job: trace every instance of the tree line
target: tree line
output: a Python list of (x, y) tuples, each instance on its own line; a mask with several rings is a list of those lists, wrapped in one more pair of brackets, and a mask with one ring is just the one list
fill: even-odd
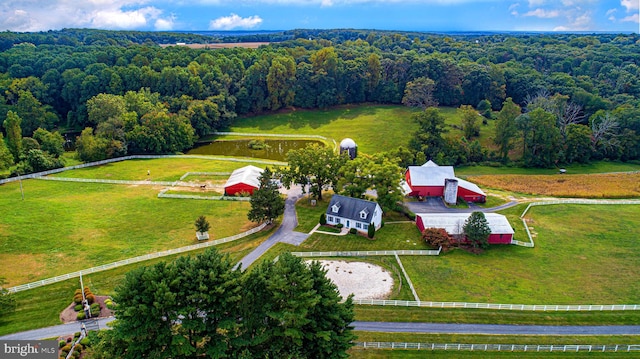
[[(451, 35), (353, 30), (295, 30), (273, 34), (260, 34), (262, 39), (279, 40), (258, 49), (192, 49), (181, 46), (159, 47), (161, 42), (207, 42), (214, 38), (191, 34), (183, 34), (81, 30), (64, 31), (22, 34), (6, 32), (0, 34), (0, 123), (11, 110), (20, 117), (23, 137), (31, 137), (36, 129), (78, 131), (91, 127), (95, 137), (112, 140), (99, 134), (100, 123), (110, 120), (134, 124), (126, 118), (91, 116), (90, 103), (98, 97), (111, 96), (126, 97), (128, 93), (145, 91), (163, 107), (162, 111), (136, 113), (139, 129), (130, 134), (136, 141), (125, 140), (126, 150), (165, 153), (177, 147), (158, 143), (158, 131), (145, 129), (159, 123), (179, 122), (192, 129), (196, 137), (226, 126), (238, 116), (268, 112), (290, 107), (325, 108), (341, 104), (378, 103), (418, 106), (470, 106), (484, 113), (501, 110), (508, 97), (528, 115), (522, 118), (519, 135), (526, 141), (539, 141), (534, 132), (525, 131), (538, 94), (546, 93), (577, 110), (570, 123), (562, 124), (558, 108), (541, 107), (554, 116), (563, 144), (582, 143), (586, 131), (597, 137), (603, 131), (619, 141), (602, 141), (588, 157), (633, 160), (640, 155), (636, 145), (631, 151), (626, 149), (640, 132), (640, 72), (637, 34), (501, 34)], [(536, 158), (538, 146), (523, 145), (522, 161), (531, 165), (541, 165), (527, 159), (527, 150)], [(577, 160), (580, 151), (567, 148), (558, 161)], [(468, 147), (473, 143), (474, 131), (465, 136)], [(601, 127), (602, 120), (591, 121), (594, 115), (613, 125)], [(189, 148), (193, 141), (182, 141), (178, 147)], [(458, 162), (474, 162), (459, 155)], [(182, 124), (169, 126), (183, 132)], [(498, 152), (504, 156), (504, 145)]]

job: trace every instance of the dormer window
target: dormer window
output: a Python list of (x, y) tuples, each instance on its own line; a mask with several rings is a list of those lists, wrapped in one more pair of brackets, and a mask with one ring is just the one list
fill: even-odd
[(366, 219), (369, 213), (367, 209), (363, 209), (360, 213), (360, 218), (362, 219)]
[(340, 208), (340, 204), (339, 203), (335, 203), (332, 207), (332, 212), (334, 213), (338, 213)]

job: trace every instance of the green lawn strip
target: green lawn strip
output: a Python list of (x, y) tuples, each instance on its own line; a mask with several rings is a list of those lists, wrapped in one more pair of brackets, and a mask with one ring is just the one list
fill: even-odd
[(82, 178), (103, 179), (124, 180), (139, 181), (143, 180), (156, 181), (175, 181), (188, 172), (231, 172), (236, 169), (250, 164), (262, 168), (263, 164), (247, 161), (228, 161), (204, 158), (178, 157), (170, 157), (166, 158), (142, 159), (135, 159), (88, 167), (66, 171), (53, 175), (59, 177)]
[(476, 203), (477, 206), (484, 208), (490, 208), (499, 206), (509, 202), (511, 202), (503, 196), (499, 196), (490, 194), (487, 194), (485, 203)]
[(400, 146), (407, 147), (411, 136), (419, 128), (411, 119), (412, 109), (401, 106), (373, 105), (365, 105), (363, 106), (345, 106), (324, 110), (299, 110), (240, 119), (236, 120), (229, 130), (233, 132), (309, 135), (318, 135), (334, 139), (338, 144), (343, 138), (350, 137), (358, 144), (359, 151), (370, 154), (385, 151), (393, 150)]
[(485, 358), (489, 359), (496, 358), (570, 358), (626, 358), (635, 357), (637, 352), (632, 353), (620, 352), (609, 352), (605, 353), (597, 352), (568, 352), (564, 353), (560, 352), (497, 352), (489, 351), (485, 352), (479, 351), (453, 351), (407, 350), (384, 350), (355, 348), (348, 351), (349, 358), (358, 359), (376, 359), (380, 358), (391, 359), (399, 358), (406, 359), (418, 359), (427, 357), (432, 358)]
[(210, 234), (213, 240), (228, 237), (249, 229), (251, 225), (245, 216), (250, 206), (248, 202), (224, 201), (206, 201), (157, 198), (158, 189), (147, 186), (134, 186), (28, 180), (23, 181), (25, 200), (21, 201), (19, 183), (10, 183), (0, 186), (0, 240), (0, 260), (3, 264), (3, 275), (12, 286), (100, 265), (131, 257), (189, 245), (196, 244), (194, 222), (199, 215), (205, 215), (211, 224)]
[[(392, 223), (386, 225), (376, 232), (374, 240), (362, 235), (349, 234), (340, 236), (318, 233), (313, 234), (301, 244), (298, 251), (363, 251), (386, 250), (427, 250), (432, 249), (424, 242), (420, 240), (420, 233), (414, 223)], [(422, 258), (425, 256), (417, 256)]]
[(422, 333), (390, 333), (374, 332), (354, 331), (358, 337), (355, 341), (362, 342), (396, 342), (419, 343), (465, 344), (507, 344), (530, 345), (632, 345), (640, 343), (640, 336), (590, 336), (580, 335), (576, 336), (560, 335), (555, 336), (527, 335), (485, 335), (463, 334), (444, 334)]
[[(463, 178), (468, 176), (477, 175), (494, 175), (515, 174), (538, 175), (548, 175), (559, 174), (559, 168), (553, 168), (549, 169), (541, 168), (529, 168), (509, 166), (484, 166), (478, 165), (476, 166), (463, 166), (454, 168), (456, 175)], [(566, 169), (568, 174), (586, 174), (597, 173), (620, 172), (640, 171), (640, 164), (627, 162), (597, 161), (587, 164), (577, 164), (563, 165), (562, 168)]]
[[(16, 311), (8, 314), (0, 319), (0, 335), (4, 335), (17, 332), (61, 324), (59, 317), (61, 311), (65, 309), (71, 302), (75, 290), (80, 287), (78, 277), (64, 281), (20, 292), (14, 294), (17, 304)], [(83, 275), (84, 286), (89, 286), (95, 295), (112, 295), (115, 287), (121, 282), (128, 271), (138, 267), (152, 265), (161, 261), (172, 261), (180, 255), (174, 255), (120, 267), (106, 271)], [(228, 253), (232, 262), (238, 261), (270, 236), (275, 228), (269, 230), (254, 234), (236, 241), (216, 246), (221, 252)], [(201, 249), (181, 255), (194, 255), (205, 250)]]
[(538, 325), (636, 325), (640, 320), (640, 311), (601, 311), (579, 312), (558, 312), (552, 311), (544, 312), (497, 310), (475, 309), (460, 309), (416, 307), (359, 305), (355, 307), (356, 319), (362, 321), (408, 322), (458, 323), (489, 324)]

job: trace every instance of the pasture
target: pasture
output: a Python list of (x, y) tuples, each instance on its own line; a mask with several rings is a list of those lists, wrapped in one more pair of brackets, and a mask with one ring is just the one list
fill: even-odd
[[(0, 249), (0, 260), (3, 264), (3, 275), (11, 286), (21, 284), (144, 254), (188, 245), (196, 243), (194, 221), (199, 215), (205, 215), (211, 224), (210, 236), (214, 239), (230, 236), (250, 229), (254, 224), (248, 221), (246, 214), (250, 206), (248, 202), (225, 201), (206, 201), (157, 198), (160, 186), (122, 185), (44, 181), (31, 179), (23, 182), (25, 200), (21, 200), (19, 185), (16, 181), (0, 186)], [(139, 180), (159, 174), (154, 180), (176, 180), (187, 171), (228, 171), (246, 164), (235, 162), (169, 158), (170, 159), (135, 160), (64, 172), (56, 176), (67, 177)], [(147, 170), (151, 170), (151, 176), (147, 176)]]
[[(402, 256), (402, 262), (416, 288), (419, 298), (424, 301), (449, 301), (516, 304), (636, 304), (640, 302), (640, 274), (636, 271), (640, 264), (640, 259), (637, 255), (638, 245), (636, 239), (640, 234), (636, 219), (640, 217), (640, 205), (553, 205), (533, 207), (526, 216), (528, 224), (534, 233), (536, 245), (533, 249), (508, 245), (497, 245), (478, 255), (461, 250), (454, 250), (436, 257), (430, 256)], [(413, 223), (386, 224), (377, 234), (375, 240), (353, 235), (340, 237), (315, 233), (295, 251), (341, 251), (409, 249), (428, 249), (420, 240), (420, 234)], [(515, 238), (524, 241), (526, 237), (523, 226), (518, 217), (525, 207), (520, 205), (505, 212), (516, 232)]]

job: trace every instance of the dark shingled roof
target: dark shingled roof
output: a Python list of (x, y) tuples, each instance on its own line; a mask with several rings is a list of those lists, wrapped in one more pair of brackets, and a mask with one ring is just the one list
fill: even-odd
[[(326, 211), (326, 215), (336, 216), (362, 222), (371, 223), (373, 218), (373, 214), (378, 203), (365, 200), (339, 195), (333, 195), (330, 203)], [(340, 207), (337, 213), (332, 212), (332, 207), (337, 203)], [(364, 210), (367, 214), (363, 220), (360, 216), (360, 212)]]

